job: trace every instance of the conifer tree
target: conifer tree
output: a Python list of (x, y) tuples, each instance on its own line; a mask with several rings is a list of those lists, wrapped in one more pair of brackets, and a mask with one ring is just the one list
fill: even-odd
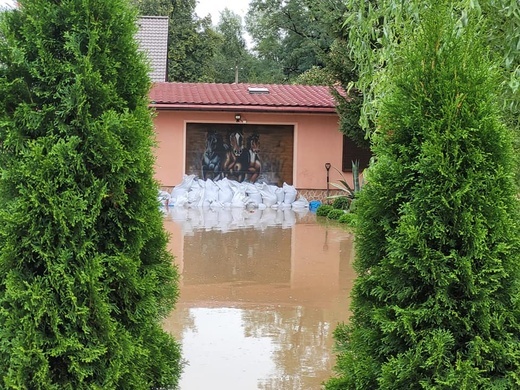
[(157, 184), (153, 178), (153, 122), (148, 106), (149, 78), (146, 62), (135, 41), (136, 13), (126, 0), (20, 0), (18, 9), (2, 13), (0, 24), (0, 389), (104, 389), (146, 389), (175, 387), (180, 373), (180, 349), (178, 343), (162, 330), (160, 321), (171, 309), (177, 296), (177, 271), (166, 247), (167, 239), (157, 201)]
[(430, 1), (423, 9), (419, 31), (414, 36), (405, 38), (395, 59), (384, 75), (373, 147), (378, 161), (369, 170), (364, 188), (356, 203), (357, 220), (355, 269), (358, 275), (352, 293), (352, 316), (348, 325), (339, 325), (335, 332), (338, 350), (337, 376), (328, 380), (327, 389), (520, 389), (520, 264), (518, 200), (514, 184), (511, 133), (501, 122), (497, 93), (499, 80), (496, 63), (485, 48), (477, 22), (460, 16), (447, 0), (435, 6)]

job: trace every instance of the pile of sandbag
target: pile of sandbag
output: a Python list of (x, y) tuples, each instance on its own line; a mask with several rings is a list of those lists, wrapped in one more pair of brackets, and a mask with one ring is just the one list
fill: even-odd
[(159, 192), (159, 200), (166, 206), (197, 208), (248, 208), (252, 209), (281, 208), (306, 209), (310, 205), (306, 198), (300, 196), (297, 200), (297, 191), (294, 186), (284, 183), (282, 187), (261, 183), (250, 183), (233, 181), (226, 178), (216, 181), (209, 179), (203, 180), (194, 175), (185, 175), (182, 183), (174, 187), (171, 193), (164, 191)]

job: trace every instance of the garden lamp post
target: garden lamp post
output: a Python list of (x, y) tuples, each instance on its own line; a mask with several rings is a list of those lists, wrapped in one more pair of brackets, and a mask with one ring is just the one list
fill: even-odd
[(327, 198), (327, 205), (329, 202), (329, 173), (331, 166), (331, 164), (327, 162), (326, 164), (325, 162), (325, 166), (327, 173), (327, 190), (326, 194)]

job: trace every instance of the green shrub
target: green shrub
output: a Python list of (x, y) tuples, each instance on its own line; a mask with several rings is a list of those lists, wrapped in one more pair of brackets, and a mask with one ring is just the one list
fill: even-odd
[(355, 214), (350, 212), (347, 212), (340, 216), (340, 217), (338, 220), (339, 223), (345, 224), (349, 226), (354, 227), (355, 223)]
[(331, 220), (338, 220), (341, 216), (345, 214), (346, 213), (342, 210), (337, 209), (333, 209), (329, 211), (327, 215), (327, 218)]
[(338, 354), (336, 368), (337, 376), (327, 383), (327, 389), (515, 389), (520, 385), (520, 255), (519, 206), (513, 178), (514, 166), (510, 133), (500, 121), (497, 93), (499, 82), (495, 65), (480, 37), (475, 15), (468, 13), (463, 24), (452, 2), (426, 2), (420, 15), (421, 27), (413, 37), (404, 37), (397, 61), (385, 71), (385, 78), (377, 88), (382, 94), (372, 147), (378, 159), (368, 171), (366, 183), (356, 201), (356, 257), (354, 266), (358, 274), (352, 292), (350, 323), (335, 332)]
[(334, 199), (332, 204), (333, 208), (343, 210), (348, 210), (350, 206), (351, 201), (352, 200), (345, 196), (341, 196)]
[(134, 38), (136, 31), (136, 15), (126, 0), (92, 1), (21, 0), (19, 9), (0, 13), (0, 204), (0, 389), (76, 390), (97, 389), (147, 389), (176, 387), (181, 371), (180, 347), (170, 334), (163, 331), (160, 321), (170, 312), (177, 297), (177, 269), (173, 267), (157, 199), (158, 186), (154, 179), (154, 130), (148, 99), (150, 84), (148, 68)]
[(332, 205), (324, 204), (322, 204), (317, 208), (316, 213), (317, 216), (326, 217), (331, 210), (333, 209)]

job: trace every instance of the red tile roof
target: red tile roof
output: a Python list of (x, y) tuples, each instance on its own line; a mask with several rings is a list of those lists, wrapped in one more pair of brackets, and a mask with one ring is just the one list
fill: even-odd
[[(233, 111), (239, 109), (243, 111), (288, 112), (306, 112), (335, 113), (335, 101), (328, 88), (324, 86), (291, 85), (269, 84), (245, 84), (187, 83), (164, 83), (154, 83), (150, 94), (151, 106), (160, 109), (222, 111)], [(261, 91), (267, 89), (268, 93), (263, 92), (250, 93), (249, 88)]]

